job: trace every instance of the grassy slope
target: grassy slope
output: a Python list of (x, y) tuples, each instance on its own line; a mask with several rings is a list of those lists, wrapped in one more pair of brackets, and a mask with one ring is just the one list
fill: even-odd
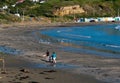
[[(44, 16), (51, 17), (51, 18), (55, 16), (51, 14), (53, 13), (52, 12), (57, 8), (62, 7), (60, 6), (74, 5), (79, 4), (82, 8), (83, 6), (84, 10), (88, 13), (83, 14), (79, 14), (75, 16), (82, 17), (89, 17), (104, 16), (116, 16), (117, 14), (118, 8), (120, 8), (120, 0), (47, 0), (49, 1), (43, 4), (37, 3), (35, 4), (31, 2), (28, 0), (27, 0), (23, 3), (16, 5), (16, 7), (14, 8), (9, 5), (15, 4), (14, 3), (18, 0), (5, 0), (4, 2), (3, 0), (1, 4), (0, 2), (0, 7), (1, 7), (7, 4), (9, 6), (10, 12), (11, 13), (13, 14), (16, 13), (17, 8), (18, 10), (21, 15), (23, 14), (23, 9), (24, 11), (25, 16), (28, 16), (32, 14), (36, 16), (42, 16), (40, 15)], [(0, 12), (0, 23), (2, 20), (6, 22), (6, 21), (10, 21), (15, 22), (13, 21), (18, 21), (21, 19), (14, 19), (14, 15), (12, 15), (8, 14), (8, 10), (6, 10), (5, 9), (4, 14)], [(74, 15), (70, 15), (65, 17), (70, 18), (71, 18), (72, 20), (73, 16)]]

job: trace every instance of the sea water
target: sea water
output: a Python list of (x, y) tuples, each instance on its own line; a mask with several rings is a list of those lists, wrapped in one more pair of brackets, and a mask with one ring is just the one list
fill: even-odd
[(39, 42), (44, 42), (46, 44), (58, 44), (60, 45), (62, 50), (67, 51), (78, 53), (83, 53), (94, 54), (106, 57), (119, 58), (120, 58), (120, 29), (117, 27), (120, 27), (120, 24), (104, 24), (100, 25), (92, 25), (80, 26), (64, 27), (57, 27), (52, 29), (48, 29), (42, 30), (39, 32), (42, 36), (39, 36)]
[(23, 54), (23, 51), (19, 50), (16, 49), (11, 47), (3, 46), (0, 45), (0, 52), (7, 54), (16, 55)]

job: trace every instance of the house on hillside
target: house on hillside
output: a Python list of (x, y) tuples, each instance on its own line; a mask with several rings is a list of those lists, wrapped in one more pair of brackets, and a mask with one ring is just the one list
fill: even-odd
[(40, 2), (40, 0), (31, 0), (29, 1), (36, 2)]
[(29, 1), (36, 2), (44, 3), (46, 0), (31, 0)]

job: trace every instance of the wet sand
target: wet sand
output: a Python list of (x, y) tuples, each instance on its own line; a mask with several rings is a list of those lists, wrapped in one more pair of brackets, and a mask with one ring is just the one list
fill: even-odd
[[(10, 26), (7, 25), (3, 26), (3, 24), (0, 28), (0, 46), (5, 46), (19, 50), (23, 52), (21, 54), (15, 55), (9, 54), (4, 56), (6, 65), (5, 64), (6, 70), (6, 74), (0, 74), (0, 82), (5, 83), (106, 83), (104, 82), (113, 83), (119, 83), (120, 81), (120, 59), (108, 58), (93, 55), (83, 54), (78, 54), (67, 52), (66, 52), (59, 50), (58, 46), (54, 45), (47, 45), (39, 43), (38, 39), (37, 41), (32, 32), (35, 31), (46, 28), (51, 28), (51, 26), (41, 24), (27, 25), (29, 24), (23, 25), (17, 25), (15, 24)], [(76, 66), (76, 68), (56, 68), (58, 64), (57, 64), (55, 68), (54, 67), (48, 68), (34, 67), (31, 65), (38, 64), (43, 64), (45, 65), (50, 64), (45, 61), (45, 57), (42, 56), (45, 54), (46, 50), (48, 50), (51, 52), (55, 51), (57, 54), (57, 63), (62, 63), (62, 65), (64, 65), (68, 64)], [(52, 27), (55, 26), (71, 26), (69, 25), (52, 25)], [(3, 57), (3, 54), (1, 54), (0, 53), (1, 57)], [(1, 65), (0, 65), (2, 69), (2, 64), (3, 63), (0, 63)], [(83, 25), (82, 23), (81, 27)], [(25, 70), (23, 71), (20, 70)]]
[(5, 72), (6, 70), (5, 74), (3, 71), (1, 71), (0, 76), (0, 83), (89, 83), (87, 82), (92, 83), (104, 83), (102, 82), (101, 82), (95, 79), (94, 77), (82, 74), (79, 75), (79, 74), (70, 73), (65, 71), (65, 70), (49, 68), (34, 68), (30, 67), (31, 62), (24, 60), (23, 59), (19, 57), (19, 58), (16, 56), (8, 55), (4, 55), (6, 63)]

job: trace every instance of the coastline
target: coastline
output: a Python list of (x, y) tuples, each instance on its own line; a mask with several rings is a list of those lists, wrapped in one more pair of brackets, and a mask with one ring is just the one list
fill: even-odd
[(86, 25), (84, 26), (88, 25), (92, 25), (105, 24), (120, 24), (119, 20), (118, 22), (67, 22), (63, 23), (61, 22), (55, 23), (57, 22), (52, 23), (41, 21), (36, 22), (38, 21), (30, 21), (28, 22), (24, 22), (16, 23), (2, 24), (1, 23), (0, 27), (4, 28), (11, 27), (28, 27), (26, 26), (33, 27), (38, 27), (36, 26), (45, 27), (43, 28), (48, 27), (46, 28), (50, 27), (54, 28), (55, 27), (63, 27), (76, 26), (82, 26)]
[[(48, 25), (44, 24), (36, 25), (38, 24), (31, 25), (25, 24), (27, 25), (19, 25), (15, 24), (12, 26), (4, 26), (0, 28), (0, 36), (1, 40), (0, 41), (0, 45), (2, 45), (17, 49), (21, 50), (25, 53), (15, 56), (26, 61), (29, 61), (24, 64), (26, 64), (30, 62), (37, 63), (45, 64), (47, 63), (41, 60), (45, 58), (41, 56), (46, 52), (47, 49), (51, 51), (49, 52), (56, 51), (57, 55), (58, 55), (58, 59), (57, 61), (58, 63), (61, 62), (65, 64), (69, 64), (79, 66), (79, 68), (77, 68), (65, 70), (66, 71), (68, 76), (71, 77), (72, 77), (73, 72), (78, 78), (75, 80), (80, 80), (76, 82), (76, 83), (82, 80), (82, 82), (85, 81), (85, 83), (99, 83), (96, 79), (100, 80), (105, 81), (113, 83), (117, 83), (117, 79), (119, 83), (119, 79), (120, 81), (119, 73), (120, 69), (119, 65), (119, 59), (106, 58), (92, 55), (82, 54), (78, 54), (61, 51), (57, 48), (54, 46), (50, 46), (38, 43), (39, 42), (35, 40), (33, 35), (31, 33), (32, 31), (39, 30), (43, 28), (52, 28), (58, 26), (58, 27), (63, 26), (72, 26), (72, 25), (76, 26), (76, 24), (77, 23), (69, 25), (71, 24), (53, 25)], [(65, 73), (62, 70), (62, 72), (60, 71), (58, 75), (58, 79), (60, 75), (61, 74)], [(88, 79), (87, 82), (86, 80), (86, 77), (90, 78), (92, 81), (90, 82)], [(71, 81), (67, 82), (66, 80), (66, 83), (74, 83), (74, 80), (73, 82)], [(84, 79), (84, 75), (82, 76), (81, 73), (83, 74), (86, 74)], [(59, 83), (60, 80), (55, 81), (57, 82), (53, 81), (56, 83), (56, 82)], [(92, 78), (86, 75), (94, 76)], [(32, 72), (37, 72), (34, 70), (32, 70)], [(81, 25), (87, 25), (85, 24), (78, 24)], [(38, 69), (39, 73), (40, 72), (39, 70), (41, 69)], [(103, 82), (99, 81), (101, 82), (100, 83), (105, 83)], [(12, 66), (11, 64), (10, 69)], [(8, 62), (10, 61), (8, 60), (7, 60)], [(11, 69), (14, 70), (14, 69), (15, 68)], [(54, 77), (56, 75), (55, 73)], [(79, 76), (76, 75), (80, 75), (80, 77)], [(79, 79), (82, 78), (83, 77), (83, 79)], [(70, 79), (72, 78), (67, 78)], [(63, 83), (65, 82), (60, 82)], [(92, 24), (91, 22), (90, 24)], [(95, 79), (93, 78), (97, 78)], [(38, 80), (37, 78), (36, 80)], [(49, 83), (49, 81), (47, 82)], [(43, 81), (42, 83), (44, 83)], [(47, 83), (46, 81), (45, 83)], [(18, 60), (19, 62), (19, 59)], [(94, 81), (96, 82), (93, 82)]]

